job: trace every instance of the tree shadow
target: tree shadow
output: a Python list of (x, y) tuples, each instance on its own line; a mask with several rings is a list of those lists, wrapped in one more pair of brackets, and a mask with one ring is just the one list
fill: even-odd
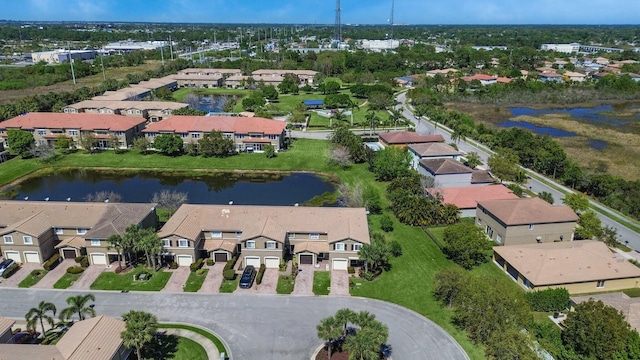
[(172, 359), (178, 348), (178, 337), (174, 335), (167, 335), (166, 332), (158, 332), (154, 338), (148, 346), (144, 349), (143, 354), (143, 358), (148, 359), (155, 359), (159, 360)]

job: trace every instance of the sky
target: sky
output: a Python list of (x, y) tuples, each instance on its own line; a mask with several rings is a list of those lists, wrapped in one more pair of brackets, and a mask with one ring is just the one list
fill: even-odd
[[(125, 22), (266, 23), (301, 24), (331, 24), (335, 22), (335, 0), (18, 0), (0, 0), (0, 19), (22, 21), (100, 21)], [(614, 24), (639, 24), (640, 0), (395, 0), (394, 24)], [(390, 17), (392, 0), (341, 0), (341, 16), (343, 24), (387, 24)]]

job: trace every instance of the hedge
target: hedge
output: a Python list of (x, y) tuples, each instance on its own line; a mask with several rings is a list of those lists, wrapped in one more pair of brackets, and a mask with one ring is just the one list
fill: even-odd
[(549, 289), (538, 291), (529, 292), (525, 293), (525, 298), (534, 311), (544, 312), (557, 311), (562, 311), (568, 307), (570, 295), (568, 291), (564, 288), (559, 288), (555, 289)]
[(237, 263), (238, 257), (238, 255), (234, 255), (230, 260), (228, 260), (224, 268), (224, 271), (234, 268), (236, 263)]
[(213, 266), (215, 262), (214, 261), (214, 260), (210, 258), (209, 257), (206, 261), (207, 266)]
[(59, 253), (56, 253), (43, 264), (43, 268), (48, 271), (52, 270), (53, 269), (60, 263), (61, 257)]
[(86, 268), (90, 266), (89, 260), (87, 256), (84, 256), (83, 259), (81, 259), (79, 263), (82, 268)]
[(200, 258), (190, 265), (190, 270), (191, 272), (195, 272), (201, 268), (202, 268), (203, 264), (203, 258)]
[(70, 274), (79, 274), (83, 272), (84, 270), (84, 268), (80, 266), (75, 266), (67, 268), (66, 272)]
[(263, 276), (264, 276), (264, 271), (265, 273), (266, 268), (265, 264), (261, 264), (256, 278), (256, 284), (261, 284)]
[(236, 276), (235, 270), (231, 269), (227, 269), (223, 271), (223, 278), (226, 280), (234, 280)]
[(12, 265), (3, 272), (2, 277), (6, 279), (7, 278), (8, 278), (16, 272), (20, 267), (21, 266), (17, 263), (15, 263)]

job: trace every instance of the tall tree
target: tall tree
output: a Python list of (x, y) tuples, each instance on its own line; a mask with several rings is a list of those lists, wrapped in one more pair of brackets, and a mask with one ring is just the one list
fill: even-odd
[(118, 257), (118, 269), (122, 269), (121, 263), (122, 253), (124, 249), (125, 243), (125, 242), (122, 235), (118, 234), (112, 234), (108, 239), (107, 237), (108, 248), (106, 249), (110, 250), (114, 249), (117, 251)]
[(354, 334), (347, 337), (344, 343), (343, 348), (349, 352), (349, 360), (378, 360), (380, 357), (379, 351), (380, 343), (376, 343), (374, 339), (365, 331), (358, 331)]
[(11, 149), (14, 153), (19, 155), (24, 158), (29, 156), (31, 147), (35, 144), (35, 139), (31, 133), (23, 130), (16, 130), (12, 129), (7, 131), (7, 140)]
[(571, 193), (566, 195), (562, 201), (566, 205), (570, 207), (577, 213), (581, 213), (587, 211), (589, 208), (589, 202), (588, 198), (584, 195), (580, 193)]
[(219, 131), (213, 131), (210, 133), (205, 133), (202, 139), (199, 140), (198, 143), (199, 152), (205, 157), (225, 157), (231, 155), (235, 149), (233, 139), (223, 137), (222, 133)]
[(174, 156), (178, 155), (182, 152), (183, 148), (183, 142), (180, 136), (175, 134), (161, 134), (156, 136), (153, 143), (153, 148), (159, 151), (163, 154), (169, 156)]
[(98, 139), (91, 133), (81, 133), (79, 139), (79, 143), (82, 148), (83, 148), (90, 154), (94, 153), (97, 150), (95, 149), (98, 144)]
[(80, 321), (85, 320), (85, 314), (95, 318), (96, 313), (92, 306), (86, 304), (90, 301), (95, 301), (95, 296), (92, 294), (87, 294), (85, 295), (80, 295), (72, 296), (66, 299), (66, 302), (71, 306), (64, 309), (60, 312), (60, 318), (62, 321), (66, 321), (70, 320), (73, 315), (77, 314)]
[(319, 338), (325, 341), (327, 347), (328, 355), (328, 360), (330, 360), (332, 355), (332, 351), (336, 340), (342, 336), (342, 324), (333, 317), (329, 317), (321, 320), (317, 327), (317, 334)]
[(445, 229), (443, 239), (445, 244), (443, 248), (444, 254), (451, 260), (466, 269), (470, 269), (489, 260), (491, 245), (483, 231), (474, 224), (466, 223), (460, 223), (449, 226)]
[(126, 322), (125, 329), (121, 334), (121, 337), (125, 346), (129, 348), (136, 348), (137, 359), (143, 359), (142, 355), (142, 351), (153, 339), (157, 331), (158, 325), (156, 316), (143, 311), (132, 310), (127, 313), (123, 314), (122, 319)]
[(538, 197), (543, 200), (551, 204), (554, 204), (554, 200), (553, 195), (549, 192), (545, 191), (541, 191), (543, 192), (538, 193)]
[[(56, 308), (54, 304), (49, 302), (41, 301), (37, 307), (32, 308), (26, 313), (25, 318), (27, 322), (27, 329), (34, 329), (36, 324), (36, 323), (40, 322), (43, 338), (45, 333), (44, 322), (45, 321), (53, 328), (55, 321), (53, 317), (56, 313)], [(50, 312), (53, 316), (49, 315)]]

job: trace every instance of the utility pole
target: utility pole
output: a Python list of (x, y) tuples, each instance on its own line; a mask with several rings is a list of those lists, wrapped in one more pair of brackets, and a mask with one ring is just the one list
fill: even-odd
[(171, 59), (173, 62), (174, 58), (173, 54), (172, 45), (171, 34), (169, 34), (169, 43), (170, 47)]
[(68, 57), (71, 67), (72, 76), (74, 85), (76, 84), (75, 71), (74, 73), (73, 60), (71, 54), (70, 48), (70, 44), (68, 41)]
[(103, 56), (103, 52), (100, 53), (101, 63), (103, 77), (103, 81), (106, 81), (105, 69), (104, 67)]
[(165, 45), (161, 46), (161, 52), (162, 66), (164, 66), (165, 65), (164, 60), (163, 50), (164, 46)]

